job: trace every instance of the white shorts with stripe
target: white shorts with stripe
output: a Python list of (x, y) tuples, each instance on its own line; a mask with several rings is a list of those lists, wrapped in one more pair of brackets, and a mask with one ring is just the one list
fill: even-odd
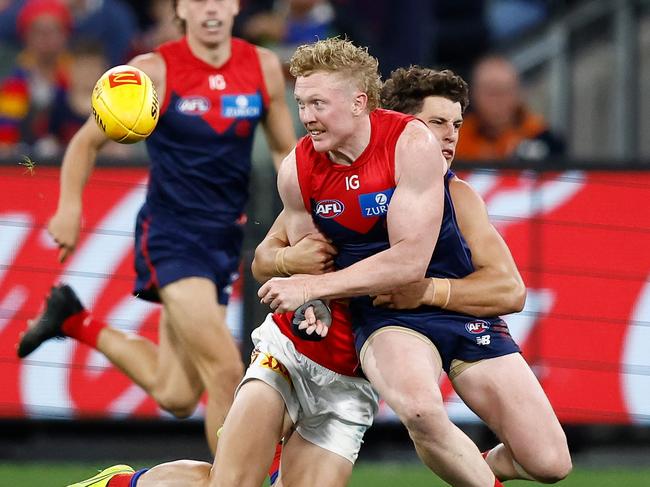
[(358, 456), (364, 433), (371, 425), (378, 408), (378, 396), (367, 380), (361, 378), (342, 375), (320, 365), (298, 352), (291, 341), (283, 335), (269, 314), (262, 325), (253, 331), (251, 336), (255, 347), (251, 362), (239, 387), (248, 381), (255, 379), (261, 380), (277, 390), (283, 398), (288, 412), (296, 427), (296, 432), (309, 442), (343, 457), (354, 463)]

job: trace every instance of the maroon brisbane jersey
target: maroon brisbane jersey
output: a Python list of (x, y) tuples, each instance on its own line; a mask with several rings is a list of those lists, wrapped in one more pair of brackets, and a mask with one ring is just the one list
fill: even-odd
[[(395, 188), (394, 166), (396, 142), (406, 125), (414, 117), (379, 109), (370, 113), (371, 133), (369, 144), (362, 154), (349, 166), (331, 163), (326, 153), (319, 153), (314, 150), (312, 140), (307, 136), (300, 140), (295, 151), (300, 188), (305, 206), (322, 232), (333, 241), (339, 252), (336, 258), (336, 268), (343, 268), (389, 247), (385, 220), (388, 204)], [(294, 336), (291, 330), (291, 313), (274, 315), (274, 319), (282, 331), (295, 345), (297, 350), (309, 358), (333, 371), (352, 376), (358, 371), (358, 360), (353, 339), (351, 319), (347, 301), (335, 300), (330, 303), (333, 316), (333, 321), (326, 338), (319, 342), (306, 341)]]

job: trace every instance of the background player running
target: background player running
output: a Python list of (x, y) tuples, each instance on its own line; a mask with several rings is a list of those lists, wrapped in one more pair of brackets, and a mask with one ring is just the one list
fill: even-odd
[[(136, 220), (136, 296), (163, 304), (159, 329), (159, 345), (105, 325), (89, 316), (69, 286), (54, 287), (43, 312), (22, 338), (17, 351), (22, 358), (53, 336), (70, 336), (98, 349), (156, 400), (160, 407), (181, 418), (192, 413), (205, 389), (209, 395), (205, 412), (206, 434), (212, 452), (216, 446), (216, 430), (222, 423), (244, 370), (240, 353), (225, 323), (225, 309), (232, 280), (238, 269), (243, 233), (242, 215), (247, 201), (253, 131), (261, 120), (277, 166), (295, 142), (291, 119), (285, 100), (284, 81), (279, 59), (271, 52), (231, 37), (232, 22), (238, 11), (238, 0), (176, 0), (172, 4), (187, 33), (182, 39), (161, 46), (156, 52), (136, 57), (129, 63), (145, 71), (153, 81), (161, 101), (161, 115), (157, 128), (146, 142), (152, 165), (146, 200)], [(63, 159), (59, 205), (47, 229), (61, 248), (60, 261), (65, 260), (78, 243), (82, 209), (82, 193), (99, 149), (107, 140), (92, 118), (88, 120), (70, 143)]]

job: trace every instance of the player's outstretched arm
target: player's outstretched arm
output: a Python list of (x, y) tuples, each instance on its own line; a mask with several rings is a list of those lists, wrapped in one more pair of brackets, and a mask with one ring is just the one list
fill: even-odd
[(283, 160), (296, 144), (296, 137), (292, 119), (286, 100), (285, 87), (285, 82), (281, 64), (276, 54), (266, 48), (257, 47), (258, 53), (269, 97), (269, 104), (266, 116), (262, 123), (276, 170), (279, 171), (280, 165)]
[(378, 305), (402, 309), (414, 308), (423, 305), (431, 305), (480, 317), (488, 317), (521, 311), (525, 302), (526, 290), (513, 258), (507, 246), (490, 221), (483, 201), (478, 193), (468, 184), (458, 178), (450, 180), (450, 191), (454, 204), (457, 220), (462, 234), (469, 246), (475, 271), (462, 279), (425, 279), (417, 283), (403, 287), (388, 294), (376, 297), (374, 303)]
[(464, 312), (477, 316), (493, 316), (521, 311), (525, 303), (526, 288), (508, 247), (501, 236), (490, 221), (485, 205), (480, 195), (467, 183), (455, 177), (450, 183), (450, 192), (453, 200), (460, 229), (470, 249), (475, 272), (462, 279), (451, 280), (451, 291), (447, 309)]
[(320, 233), (307, 235), (293, 246), (290, 246), (285, 226), (285, 214), (283, 210), (278, 216), (264, 239), (257, 247), (252, 265), (253, 275), (258, 282), (263, 283), (274, 277), (284, 277), (296, 274), (321, 274), (332, 271), (334, 267), (333, 257), (337, 254), (334, 246)]
[[(48, 225), (48, 231), (60, 248), (59, 261), (63, 262), (75, 248), (78, 240), (82, 213), (82, 198), (83, 190), (93, 168), (98, 152), (108, 139), (98, 127), (92, 114), (71, 140), (64, 154), (62, 164), (60, 176), (60, 190), (57, 210)], [(164, 88), (165, 65), (161, 57), (156, 54), (149, 53), (136, 57), (128, 63), (146, 72), (152, 80), (160, 96), (160, 90)]]
[[(295, 309), (306, 301), (316, 298), (326, 299), (374, 294), (387, 291), (397, 286), (416, 281), (423, 277), (435, 245), (442, 217), (444, 188), (443, 181), (444, 161), (437, 141), (421, 122), (410, 122), (398, 140), (395, 154), (396, 186), (388, 211), (387, 222), (391, 247), (342, 270), (318, 276), (295, 276), (283, 282), (274, 279), (263, 285), (258, 294), (264, 303), (281, 312)], [(286, 195), (293, 193), (294, 207), (302, 206), (302, 214), (307, 215), (301, 200), (296, 177), (293, 186), (283, 181), (281, 169), (279, 180), (280, 193), (287, 209)], [(290, 230), (288, 239), (293, 242)]]
[(48, 231), (60, 248), (59, 261), (63, 262), (74, 249), (78, 240), (82, 211), (82, 197), (83, 189), (93, 168), (98, 150), (108, 140), (99, 128), (91, 116), (72, 138), (64, 154), (60, 175), (60, 190), (57, 210), (48, 225)]

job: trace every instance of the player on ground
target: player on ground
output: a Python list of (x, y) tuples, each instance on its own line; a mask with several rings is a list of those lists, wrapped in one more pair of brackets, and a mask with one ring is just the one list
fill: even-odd
[[(155, 52), (136, 57), (129, 63), (145, 71), (151, 78), (161, 99), (161, 115), (157, 128), (146, 142), (152, 165), (146, 201), (137, 218), (136, 239), (136, 283), (134, 293), (141, 298), (162, 302), (158, 347), (148, 340), (109, 327), (90, 317), (69, 286), (56, 286), (48, 298), (44, 313), (34, 321), (20, 341), (18, 353), (23, 358), (50, 337), (69, 336), (98, 349), (156, 400), (162, 408), (181, 418), (193, 413), (203, 391), (207, 390), (206, 435), (212, 452), (216, 449), (216, 430), (221, 426), (244, 370), (240, 353), (225, 323), (225, 311), (232, 280), (238, 269), (243, 232), (242, 214), (247, 201), (253, 131), (261, 120), (277, 167), (296, 142), (290, 115), (285, 99), (284, 80), (279, 60), (273, 53), (230, 36), (238, 6), (238, 0), (173, 0), (176, 15), (187, 31), (183, 39), (164, 44)], [(91, 117), (71, 141), (63, 159), (59, 205), (47, 229), (61, 248), (60, 259), (65, 260), (79, 241), (82, 193), (99, 149), (107, 139)]]

